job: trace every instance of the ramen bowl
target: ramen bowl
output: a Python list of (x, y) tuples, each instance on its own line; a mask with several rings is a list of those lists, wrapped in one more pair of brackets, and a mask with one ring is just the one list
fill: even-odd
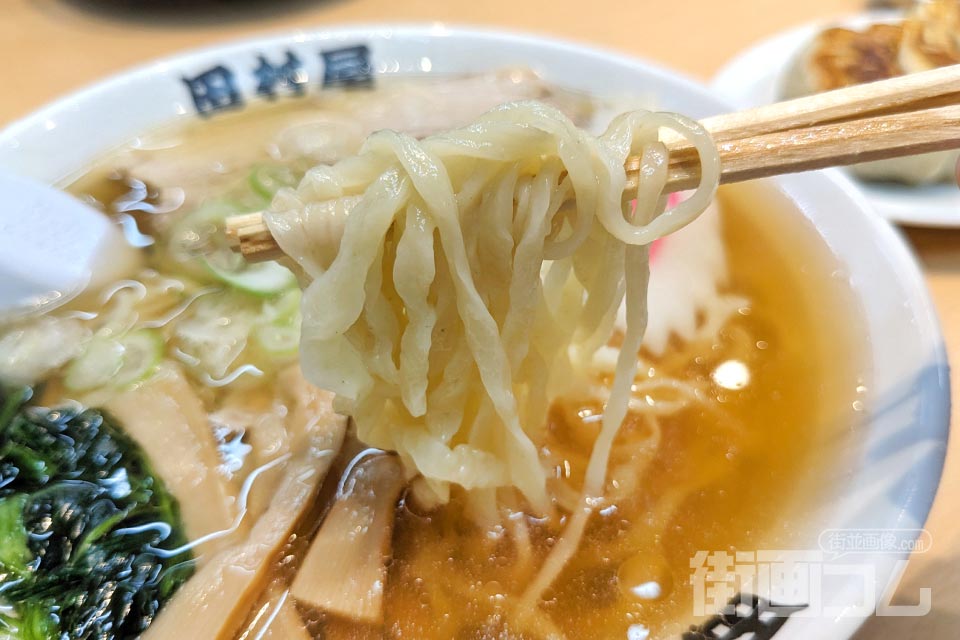
[[(770, 208), (767, 240), (778, 235), (778, 215), (807, 230), (834, 266), (825, 275), (805, 264), (796, 264), (797, 281), (823, 278), (809, 287), (838, 287), (847, 291), (852, 310), (849, 328), (822, 323), (823, 334), (850, 336), (861, 364), (851, 410), (815, 444), (826, 461), (795, 478), (804, 495), (781, 497), (794, 505), (779, 526), (789, 530), (780, 547), (763, 549), (705, 549), (691, 557), (689, 593), (689, 623), (706, 631), (728, 628), (735, 638), (750, 630), (765, 638), (847, 638), (876, 608), (902, 571), (907, 556), (930, 541), (922, 528), (937, 488), (945, 453), (949, 418), (948, 370), (942, 338), (918, 266), (896, 230), (871, 212), (868, 204), (841, 174), (824, 171), (780, 177), (749, 188), (735, 196), (755, 208)], [(661, 109), (700, 118), (730, 110), (709, 91), (683, 76), (636, 59), (575, 44), (522, 35), (438, 25), (418, 26), (375, 25), (311, 30), (254, 39), (188, 53), (125, 72), (44, 108), (0, 132), (0, 169), (55, 185), (66, 185), (106, 154), (162, 127), (179, 124), (201, 127), (269, 100), (278, 104), (344, 86), (360, 91), (391, 76), (453, 76), (521, 65), (556, 86), (595, 96), (639, 95)], [(29, 252), (51, 240), (46, 228), (19, 225), (15, 251)], [(743, 579), (727, 584), (727, 574)], [(793, 242), (781, 232), (778, 242)], [(739, 241), (752, 242), (749, 232)]]

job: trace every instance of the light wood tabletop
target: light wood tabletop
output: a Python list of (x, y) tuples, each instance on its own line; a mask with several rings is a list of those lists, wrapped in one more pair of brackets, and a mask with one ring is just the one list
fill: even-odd
[[(588, 0), (525, 0), (282, 0), (32, 0), (2, 0), (0, 34), (0, 126), (65, 93), (133, 65), (188, 48), (207, 45), (255, 33), (346, 23), (400, 21), (445, 22), (503, 27), (581, 41), (648, 58), (706, 80), (732, 56), (755, 41), (803, 22), (862, 10), (865, 0), (806, 0), (797, 3), (780, 0)], [(919, 588), (932, 587), (933, 611), (922, 618), (875, 618), (868, 621), (857, 640), (918, 638), (949, 639), (960, 637), (960, 499), (960, 439), (953, 438), (940, 489), (927, 525), (933, 540), (932, 549), (911, 561), (895, 601), (916, 603)], [(951, 363), (960, 363), (960, 231), (906, 229), (906, 236), (919, 256), (943, 326)], [(960, 424), (960, 406), (954, 406), (952, 424)], [(952, 398), (957, 398), (958, 380), (954, 377)]]

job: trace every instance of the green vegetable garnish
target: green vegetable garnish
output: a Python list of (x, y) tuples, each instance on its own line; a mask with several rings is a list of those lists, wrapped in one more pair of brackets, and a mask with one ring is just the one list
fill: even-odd
[(252, 190), (260, 196), (269, 201), (282, 187), (296, 187), (300, 180), (298, 175), (290, 168), (282, 165), (275, 165), (264, 164), (253, 167), (249, 176), (249, 183)]
[(177, 222), (169, 238), (169, 251), (173, 261), (198, 277), (222, 282), (242, 292), (260, 297), (270, 297), (296, 287), (297, 283), (295, 275), (288, 269), (275, 262), (249, 263), (229, 247), (224, 229), (226, 217), (250, 211), (232, 200), (213, 200), (182, 216)]
[(0, 617), (0, 636), (22, 639), (93, 639), (134, 638), (146, 629), (166, 601), (193, 572), (192, 553), (178, 549), (187, 543), (176, 500), (153, 471), (143, 449), (99, 410), (70, 407), (50, 409), (29, 405), (30, 389), (11, 391), (0, 390), (0, 601), (13, 607), (14, 615)]

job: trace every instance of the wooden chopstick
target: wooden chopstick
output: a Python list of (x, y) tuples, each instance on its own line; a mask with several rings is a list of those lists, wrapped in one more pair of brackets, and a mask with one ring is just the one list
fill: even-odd
[[(960, 104), (949, 106), (873, 117), (776, 132), (718, 143), (721, 167), (720, 183), (725, 184), (772, 176), (945, 150), (960, 148)], [(700, 167), (696, 153), (690, 147), (671, 150), (668, 188), (671, 192), (694, 188), (699, 183)]]
[(960, 104), (960, 64), (869, 83), (861, 84), (727, 114), (706, 118), (700, 122), (712, 135), (717, 143), (725, 141), (846, 120), (913, 111), (951, 104)]
[[(821, 93), (701, 120), (717, 144), (721, 163), (721, 184), (936, 151), (960, 148), (960, 121), (955, 106), (960, 104), (960, 64)], [(668, 139), (671, 163), (667, 190), (678, 191), (693, 188), (699, 183), (699, 163), (691, 147)], [(625, 165), (628, 174), (627, 191), (636, 188), (640, 159), (633, 157)]]
[(259, 262), (279, 259), (285, 255), (266, 224), (261, 211), (227, 217), (225, 232), (232, 248), (251, 261)]
[[(960, 149), (960, 64), (910, 75), (841, 89), (743, 111), (707, 118), (701, 121), (717, 143), (721, 167), (720, 184), (950, 149)], [(227, 219), (227, 232), (240, 252), (251, 261), (275, 259), (282, 254), (260, 214), (253, 213)], [(697, 153), (689, 144), (667, 137), (670, 159), (667, 192), (689, 189), (698, 185), (700, 169)], [(641, 159), (632, 156), (626, 161), (627, 181), (625, 194), (636, 191)]]

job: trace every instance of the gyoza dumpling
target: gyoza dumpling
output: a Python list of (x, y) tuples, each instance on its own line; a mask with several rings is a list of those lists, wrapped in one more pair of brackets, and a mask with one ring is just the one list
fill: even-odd
[(903, 24), (898, 61), (904, 73), (911, 73), (960, 63), (960, 3), (955, 0), (939, 0), (934, 2), (920, 3)]
[[(960, 4), (953, 0), (936, 0), (919, 6), (900, 24), (873, 24), (862, 30), (830, 28), (819, 33), (795, 59), (785, 79), (781, 92), (784, 98), (793, 98), (861, 83), (870, 82), (960, 62)], [(859, 164), (850, 168), (861, 179), (877, 181), (889, 180), (913, 184), (924, 184), (952, 180), (959, 151), (940, 152)]]

